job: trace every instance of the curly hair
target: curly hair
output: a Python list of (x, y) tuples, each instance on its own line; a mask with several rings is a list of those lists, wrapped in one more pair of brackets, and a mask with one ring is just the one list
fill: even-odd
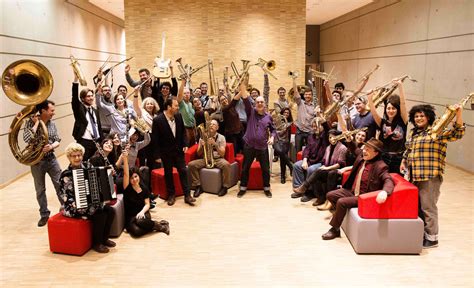
[(67, 157), (71, 156), (72, 153), (79, 152), (80, 152), (83, 156), (85, 152), (85, 148), (81, 145), (77, 143), (73, 142), (68, 145), (65, 150)]
[(422, 104), (414, 106), (413, 106), (409, 112), (409, 122), (416, 126), (415, 121), (415, 114), (418, 113), (422, 113), (426, 116), (428, 120), (428, 124), (431, 125), (433, 124), (436, 118), (435, 109), (432, 105), (426, 104)]

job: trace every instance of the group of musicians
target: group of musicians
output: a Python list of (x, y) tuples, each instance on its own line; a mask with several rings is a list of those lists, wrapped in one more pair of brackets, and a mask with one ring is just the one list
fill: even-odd
[[(340, 226), (347, 210), (357, 206), (357, 198), (361, 194), (379, 190), (376, 201), (383, 204), (393, 191), (394, 183), (389, 173), (401, 173), (419, 188), (420, 216), (425, 222), (424, 247), (429, 248), (438, 246), (438, 217), (437, 206), (445, 165), (447, 142), (461, 139), (465, 131), (461, 105), (455, 105), (456, 117), (452, 126), (437, 137), (432, 137), (431, 128), (436, 117), (433, 105), (416, 105), (407, 111), (402, 81), (396, 79), (392, 82), (398, 89), (400, 95), (392, 95), (385, 100), (383, 114), (379, 114), (373, 100), (374, 93), (360, 95), (369, 78), (365, 77), (354, 93), (344, 90), (344, 84), (337, 83), (332, 94), (328, 81), (324, 82), (324, 96), (329, 104), (339, 101), (345, 105), (333, 115), (322, 115), (325, 107), (314, 101), (315, 89), (297, 87), (295, 78), (287, 98), (285, 87), (277, 89), (278, 98), (271, 108), (268, 102), (269, 92), (268, 75), (264, 76), (264, 96), (255, 88), (248, 90), (248, 78), (233, 92), (221, 86), (217, 95), (208, 95), (208, 84), (203, 82), (197, 89), (190, 89), (183, 78), (179, 86), (170, 66), (172, 82), (161, 82), (146, 69), (138, 70), (140, 81), (132, 80), (129, 64), (125, 69), (127, 82), (134, 90), (129, 95), (126, 86), (120, 84), (114, 96), (110, 86), (100, 77), (104, 74), (99, 69), (95, 90), (85, 88), (80, 91), (77, 76), (73, 82), (71, 103), (74, 116), (73, 138), (77, 141), (66, 148), (66, 154), (70, 164), (62, 173), (53, 152), (61, 141), (52, 119), (55, 110), (53, 102), (48, 100), (37, 106), (38, 114), (27, 122), (24, 138), (27, 142), (38, 126), (38, 118), (44, 121), (48, 129), (49, 143), (44, 147), (45, 157), (31, 168), (41, 215), (38, 226), (47, 224), (50, 212), (47, 207), (45, 185), (45, 173), (49, 174), (56, 190), (63, 215), (70, 217), (86, 217), (92, 220), (94, 228), (93, 249), (104, 254), (116, 244), (108, 238), (114, 215), (113, 211), (105, 202), (79, 210), (75, 202), (72, 169), (86, 169), (92, 166), (112, 166), (118, 191), (124, 194), (126, 214), (126, 229), (135, 238), (153, 231), (169, 234), (168, 221), (153, 221), (149, 212), (154, 206), (149, 181), (151, 169), (163, 167), (168, 195), (167, 205), (175, 204), (175, 190), (172, 173), (173, 167), (177, 169), (185, 197), (184, 202), (192, 207), (202, 191), (199, 173), (211, 156), (216, 167), (222, 170), (223, 186), (218, 195), (225, 196), (230, 185), (230, 165), (224, 158), (226, 142), (234, 143), (235, 153), (242, 153), (244, 157), (238, 197), (243, 197), (246, 193), (251, 163), (256, 159), (261, 163), (264, 196), (271, 198), (270, 179), (270, 161), (280, 161), (280, 183), (286, 183), (287, 166), (292, 177), (293, 198), (300, 198), (303, 203), (316, 198), (313, 204), (320, 210), (330, 210), (333, 214), (329, 231), (322, 235), (324, 241), (340, 237)], [(292, 126), (296, 126), (295, 144), (297, 152), (302, 150), (303, 159), (293, 164), (289, 155)], [(198, 146), (198, 154), (202, 159), (192, 161), (186, 166), (184, 152), (196, 142)], [(341, 174), (351, 170), (348, 180), (341, 186)], [(204, 124), (204, 135), (195, 131), (200, 124)], [(274, 148), (275, 156), (272, 160), (269, 147)], [(408, 134), (408, 121), (414, 126)], [(192, 178), (188, 183), (187, 168)], [(133, 101), (126, 99), (133, 94)]]

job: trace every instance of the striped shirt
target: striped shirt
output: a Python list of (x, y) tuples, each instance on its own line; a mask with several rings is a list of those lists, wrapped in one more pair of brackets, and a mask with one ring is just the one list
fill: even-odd
[[(30, 143), (33, 140), (40, 135), (40, 129), (37, 129), (35, 133), (33, 130), (34, 122), (30, 119), (29, 119), (26, 124), (24, 130), (23, 138), (26, 143)], [(48, 144), (52, 144), (55, 142), (60, 142), (61, 140), (58, 133), (57, 128), (55, 124), (52, 120), (47, 121), (45, 124), (48, 131)], [(53, 157), (54, 157), (54, 150), (51, 150), (45, 154), (43, 158), (46, 159)]]
[(445, 131), (434, 140), (431, 137), (431, 126), (421, 131), (416, 128), (412, 129), (406, 143), (406, 150), (403, 155), (403, 158), (407, 160), (407, 166), (410, 172), (410, 177), (411, 181), (426, 181), (444, 173), (447, 144), (448, 142), (452, 142), (462, 138), (465, 132), (465, 125), (459, 125), (455, 124), (451, 129)]

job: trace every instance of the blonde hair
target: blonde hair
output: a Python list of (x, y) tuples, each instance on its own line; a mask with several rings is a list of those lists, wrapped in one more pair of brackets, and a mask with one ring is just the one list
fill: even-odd
[(81, 145), (77, 143), (73, 142), (68, 145), (65, 150), (67, 157), (69, 157), (72, 153), (79, 152), (81, 152), (83, 156), (85, 152), (85, 148)]
[(156, 100), (150, 97), (147, 97), (143, 100), (142, 105), (142, 109), (145, 110), (145, 108), (146, 104), (150, 102), (154, 105), (154, 109), (153, 109), (151, 117), (152, 116), (153, 116), (158, 113), (158, 112), (160, 109), (158, 104)]

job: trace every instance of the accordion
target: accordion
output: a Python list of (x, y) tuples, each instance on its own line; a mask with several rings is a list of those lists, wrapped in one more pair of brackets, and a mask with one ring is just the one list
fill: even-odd
[(116, 195), (114, 187), (114, 184), (111, 167), (93, 167), (95, 168), (79, 169), (73, 169), (73, 184), (76, 203), (76, 207), (79, 209), (88, 207), (94, 204), (97, 204), (109, 200), (116, 199)]

